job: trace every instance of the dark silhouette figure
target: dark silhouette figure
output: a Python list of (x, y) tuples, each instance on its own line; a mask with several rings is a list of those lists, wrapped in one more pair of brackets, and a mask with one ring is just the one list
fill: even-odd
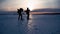
[(27, 19), (29, 20), (29, 16), (30, 10), (28, 7), (26, 11), (25, 11), (27, 15)]
[(23, 8), (17, 9), (18, 11), (17, 12), (19, 16), (18, 15), (18, 20), (21, 18), (22, 21), (22, 16)]

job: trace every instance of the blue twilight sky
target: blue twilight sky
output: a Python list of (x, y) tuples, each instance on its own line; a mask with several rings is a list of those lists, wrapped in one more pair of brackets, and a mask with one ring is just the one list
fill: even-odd
[(24, 8), (25, 10), (28, 6), (30, 9), (31, 10), (36, 9), (49, 8), (60, 8), (60, 0), (0, 0), (0, 10), (13, 11), (14, 11), (19, 8)]

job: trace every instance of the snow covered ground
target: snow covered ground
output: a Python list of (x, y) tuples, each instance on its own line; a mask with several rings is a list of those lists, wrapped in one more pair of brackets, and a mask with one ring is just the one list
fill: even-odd
[(30, 16), (30, 20), (27, 20), (25, 16), (24, 19), (25, 20), (19, 20), (18, 22), (18, 15), (0, 15), (0, 34), (60, 34), (60, 15), (32, 15)]

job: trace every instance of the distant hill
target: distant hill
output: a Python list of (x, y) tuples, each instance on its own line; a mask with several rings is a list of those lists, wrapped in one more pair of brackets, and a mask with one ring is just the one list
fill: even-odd
[[(36, 9), (30, 12), (30, 14), (37, 14), (42, 15), (40, 14), (45, 15), (48, 14), (46, 15), (55, 14), (60, 14), (60, 9), (54, 9), (48, 8), (46, 9)], [(17, 11), (0, 11), (0, 15), (17, 15)]]
[(0, 15), (17, 15), (17, 12), (15, 11), (0, 11)]
[(45, 9), (36, 9), (31, 12), (60, 12), (60, 9), (55, 9), (47, 8)]

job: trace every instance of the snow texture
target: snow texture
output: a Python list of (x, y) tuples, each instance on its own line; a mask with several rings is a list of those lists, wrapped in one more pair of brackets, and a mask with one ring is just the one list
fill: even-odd
[(23, 19), (24, 20), (19, 20), (18, 22), (18, 15), (0, 15), (0, 34), (60, 34), (60, 15), (32, 15), (30, 16), (30, 20), (28, 20), (26, 19), (26, 15), (22, 15), (24, 16)]

